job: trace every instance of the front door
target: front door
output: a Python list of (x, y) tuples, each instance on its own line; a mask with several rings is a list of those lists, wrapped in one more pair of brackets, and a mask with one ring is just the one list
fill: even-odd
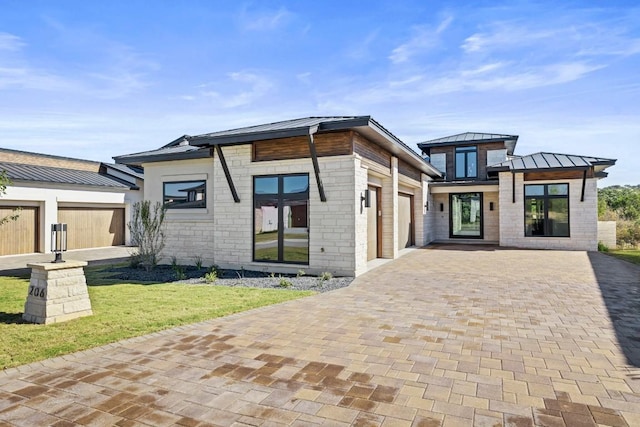
[(483, 239), (483, 214), (482, 216), (483, 202), (482, 193), (460, 193), (456, 194), (450, 194), (450, 238)]

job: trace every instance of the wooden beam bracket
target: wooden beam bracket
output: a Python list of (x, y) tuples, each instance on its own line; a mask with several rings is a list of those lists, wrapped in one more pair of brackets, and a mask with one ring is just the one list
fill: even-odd
[(215, 145), (216, 152), (222, 166), (227, 182), (233, 197), (235, 203), (239, 203), (240, 199), (237, 192), (232, 178), (227, 164), (220, 145)]
[(581, 202), (584, 202), (585, 197), (585, 193), (587, 174), (587, 170), (586, 168), (583, 172), (582, 182), (581, 197)]
[(515, 185), (516, 183), (515, 172), (512, 172), (512, 203), (515, 203), (516, 201), (516, 190)]
[(314, 141), (314, 135), (318, 129), (318, 125), (314, 126), (310, 126), (308, 136), (309, 148), (312, 161), (317, 185), (321, 201), (326, 203), (326, 197), (322, 181), (320, 175), (319, 165), (318, 162), (316, 148)]

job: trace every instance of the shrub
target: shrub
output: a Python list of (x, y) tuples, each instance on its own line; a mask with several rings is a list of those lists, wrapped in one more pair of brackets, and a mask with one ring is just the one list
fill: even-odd
[(609, 250), (608, 246), (601, 241), (599, 241), (598, 244), (598, 251), (601, 252), (609, 252)]
[(280, 278), (278, 287), (279, 286), (284, 288), (288, 288), (292, 286), (294, 285), (292, 284), (287, 278), (281, 277)]
[(204, 275), (205, 282), (209, 284), (212, 284), (216, 282), (218, 278), (216, 270), (212, 268), (212, 270)]
[(298, 277), (298, 278), (306, 275), (306, 273), (303, 269), (299, 269), (297, 273), (296, 277)]
[(203, 264), (203, 260), (201, 256), (194, 256), (194, 263), (197, 269), (199, 270), (201, 269)]
[(150, 201), (144, 200), (133, 205), (133, 220), (127, 224), (131, 234), (132, 242), (139, 247), (137, 254), (140, 258), (140, 263), (148, 271), (152, 270), (157, 264), (161, 253), (165, 245), (165, 236), (163, 230), (163, 223), (165, 218), (166, 208), (159, 202), (152, 206)]
[(330, 272), (322, 272), (319, 276), (320, 280), (323, 281), (329, 280), (332, 279), (333, 276), (332, 275)]
[(186, 279), (186, 276), (185, 269), (183, 266), (177, 265), (173, 267), (173, 269), (175, 274), (176, 280), (182, 280)]

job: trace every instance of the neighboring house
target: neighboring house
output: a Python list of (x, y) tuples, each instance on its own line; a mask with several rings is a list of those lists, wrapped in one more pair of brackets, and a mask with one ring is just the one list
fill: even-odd
[(60, 222), (68, 225), (68, 249), (76, 249), (129, 244), (128, 230), (125, 223), (129, 220), (131, 204), (143, 199), (143, 178), (142, 169), (119, 164), (106, 164), (98, 162), (0, 148), (0, 170), (5, 170), (11, 181), (6, 193), (0, 199), (0, 218), (10, 214), (17, 208), (21, 209), (17, 220), (0, 225), (0, 255), (10, 255), (39, 252), (50, 252), (51, 224)]
[(585, 156), (550, 153), (539, 153), (523, 156), (514, 156), (514, 150), (519, 136), (481, 133), (465, 133), (420, 143), (418, 146), (434, 166), (444, 173), (446, 179), (429, 184), (435, 205), (430, 219), (435, 232), (435, 241), (480, 241), (513, 247), (551, 249), (596, 250), (598, 241), (597, 200), (597, 179), (607, 176), (603, 169), (615, 164), (615, 160)]
[(518, 136), (485, 134), (464, 134), (418, 144), (431, 161), (425, 160), (369, 116), (348, 117), (311, 117), (194, 136), (186, 135), (156, 150), (114, 157), (117, 164), (145, 168), (145, 198), (167, 205), (165, 260), (174, 257), (181, 263), (193, 263), (197, 258), (220, 267), (289, 272), (302, 269), (313, 275), (327, 270), (335, 274), (358, 275), (367, 270), (368, 262), (377, 258), (395, 259), (405, 247), (425, 245), (433, 241), (490, 243), (511, 246), (583, 249), (596, 249), (597, 194), (595, 181), (614, 160), (543, 154), (518, 158), (513, 155)]

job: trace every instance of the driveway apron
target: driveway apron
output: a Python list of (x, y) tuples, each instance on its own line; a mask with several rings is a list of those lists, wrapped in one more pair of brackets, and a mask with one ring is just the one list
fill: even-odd
[(75, 425), (163, 426), (168, 425), (201, 426), (351, 425), (364, 426), (640, 426), (640, 268), (598, 253), (551, 251), (507, 250), (485, 247), (441, 246), (416, 251), (362, 275), (348, 288), (133, 339), (0, 372), (0, 426)]

